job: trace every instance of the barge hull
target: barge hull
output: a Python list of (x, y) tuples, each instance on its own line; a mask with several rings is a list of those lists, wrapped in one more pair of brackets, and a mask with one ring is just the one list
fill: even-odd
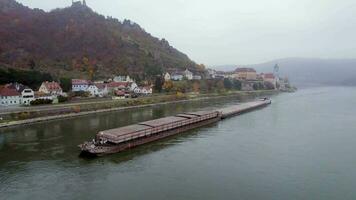
[(181, 127), (167, 131), (155, 134), (147, 137), (141, 138), (123, 143), (105, 147), (100, 147), (102, 148), (100, 152), (96, 152), (82, 151), (82, 155), (89, 156), (102, 156), (110, 154), (118, 153), (126, 150), (134, 148), (138, 146), (142, 145), (159, 140), (188, 131), (197, 128), (211, 124), (215, 123), (221, 120), (221, 116), (218, 116), (218, 117), (203, 121), (193, 124), (186, 126)]

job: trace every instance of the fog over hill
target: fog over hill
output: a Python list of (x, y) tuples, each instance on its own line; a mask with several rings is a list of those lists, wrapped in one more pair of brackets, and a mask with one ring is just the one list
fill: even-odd
[(288, 76), (293, 84), (300, 86), (325, 85), (356, 85), (356, 59), (329, 59), (307, 58), (286, 58), (269, 61), (265, 63), (248, 65), (232, 65), (218, 66), (214, 68), (218, 70), (229, 71), (234, 69), (238, 66), (246, 67), (246, 66), (255, 68), (259, 72), (271, 72), (275, 64), (278, 64), (280, 67), (280, 72), (281, 76)]

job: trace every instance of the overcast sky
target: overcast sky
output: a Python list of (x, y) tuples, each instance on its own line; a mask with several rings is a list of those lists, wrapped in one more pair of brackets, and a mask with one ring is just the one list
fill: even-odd
[[(138, 23), (148, 32), (157, 37), (166, 39), (175, 47), (186, 54), (196, 62), (211, 65), (238, 64), (253, 64), (268, 61), (279, 58), (290, 57), (346, 58), (356, 58), (356, 0), (87, 0), (87, 4), (94, 10), (106, 16), (112, 16), (121, 20), (126, 18)], [(48, 11), (54, 8), (67, 6), (71, 5), (71, 0), (18, 0), (23, 4), (33, 8), (40, 8)]]

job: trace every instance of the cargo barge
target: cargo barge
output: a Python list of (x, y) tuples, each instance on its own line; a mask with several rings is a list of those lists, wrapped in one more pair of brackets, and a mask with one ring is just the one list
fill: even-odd
[(119, 128), (99, 132), (93, 140), (80, 145), (79, 146), (81, 150), (81, 155), (86, 156), (100, 156), (117, 153), (141, 145), (168, 137), (174, 135), (193, 129), (217, 122), (228, 117), (235, 115), (265, 106), (271, 103), (271, 100), (266, 99), (256, 101), (243, 104), (224, 109), (213, 111), (190, 112), (140, 123)]

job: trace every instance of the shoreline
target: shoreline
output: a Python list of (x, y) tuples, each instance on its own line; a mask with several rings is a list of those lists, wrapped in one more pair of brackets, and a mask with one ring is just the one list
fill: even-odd
[(187, 97), (187, 99), (162, 101), (164, 102), (149, 103), (147, 104), (143, 103), (139, 105), (124, 106), (114, 107), (106, 109), (105, 108), (101, 109), (95, 109), (87, 111), (84, 111), (76, 113), (70, 113), (50, 115), (21, 120), (15, 120), (7, 122), (0, 123), (0, 129), (4, 129), (14, 127), (23, 126), (51, 121), (67, 119), (103, 113), (120, 111), (134, 109), (149, 107), (154, 106), (164, 105), (176, 103), (182, 103), (186, 102), (199, 101), (211, 99), (215, 99), (233, 97), (244, 97), (257, 96), (278, 94), (280, 91), (270, 90), (264, 90), (262, 91), (251, 91), (241, 92), (241, 91), (224, 94), (212, 93), (214, 94), (207, 94), (198, 95), (198, 97)]

